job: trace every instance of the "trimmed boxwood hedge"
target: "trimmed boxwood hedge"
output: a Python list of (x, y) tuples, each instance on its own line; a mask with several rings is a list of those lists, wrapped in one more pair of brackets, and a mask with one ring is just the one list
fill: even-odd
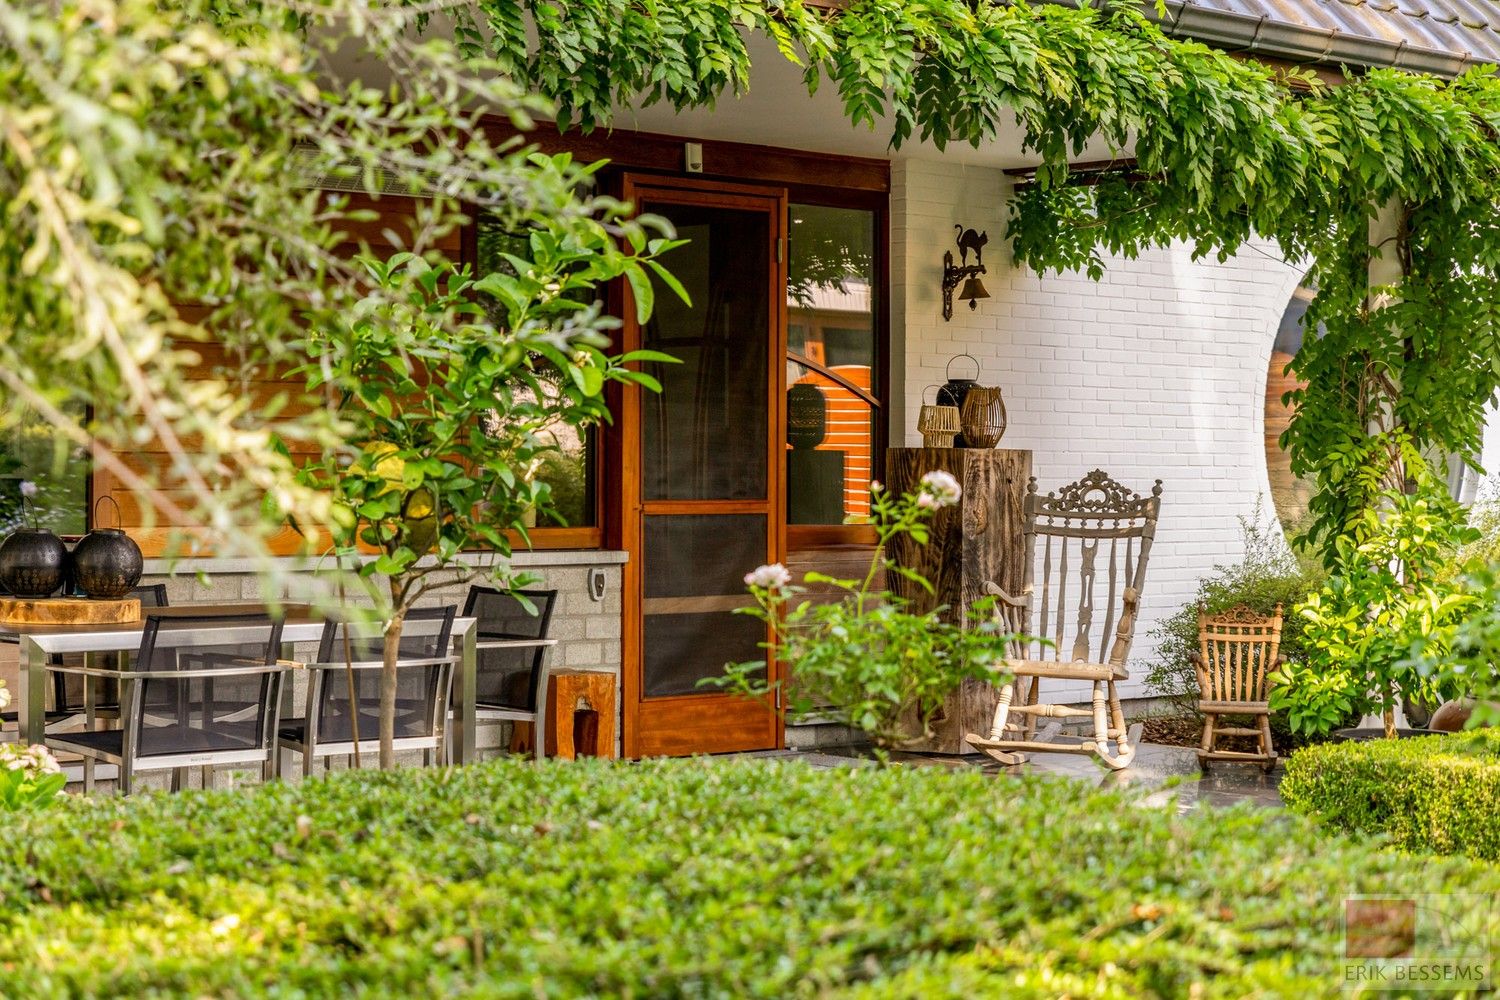
[(1338, 995), (1342, 897), (1352, 892), (1500, 891), (1500, 870), (1461, 859), (1416, 860), (1317, 832), (1312, 824), (1280, 811), (1158, 809), (1125, 792), (1045, 779), (1014, 780), (940, 768), (822, 770), (762, 760), (696, 760), (625, 765), (594, 762), (545, 766), (502, 762), (444, 771), (365, 772), (249, 790), (71, 801), (51, 813), (19, 818), (0, 842), (0, 991), (7, 996), (530, 996), (1193, 997)]
[(1334, 830), (1368, 836), (1378, 835), (1405, 851), (1465, 855), (1500, 861), (1500, 730), (1478, 730), (1470, 733), (1409, 739), (1325, 744), (1297, 751), (1289, 758), (1279, 792), (1289, 807)]

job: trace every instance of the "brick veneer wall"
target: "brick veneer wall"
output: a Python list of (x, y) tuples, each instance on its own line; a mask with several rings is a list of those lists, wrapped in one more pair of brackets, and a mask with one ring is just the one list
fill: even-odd
[[(1079, 273), (1040, 275), (1013, 265), (1004, 236), (1010, 181), (1001, 171), (941, 161), (907, 160), (894, 163), (892, 205), (893, 442), (921, 445), (914, 428), (923, 386), (943, 382), (948, 358), (965, 351), (981, 361), (983, 383), (1003, 386), (1010, 419), (1003, 446), (1034, 449), (1036, 474), (1044, 492), (1100, 467), (1131, 488), (1146, 489), (1156, 477), (1164, 480), (1164, 503), (1132, 656), (1136, 664), (1152, 650), (1148, 635), (1157, 622), (1193, 598), (1198, 579), (1218, 564), (1243, 555), (1239, 518), (1252, 514), (1261, 495), (1271, 515), (1263, 434), (1266, 372), (1277, 324), (1303, 273), (1268, 243), (1245, 249), (1226, 262), (1192, 261), (1190, 249), (1178, 246), (1146, 254), (1136, 260), (1110, 259), (1099, 283)], [(959, 302), (949, 323), (941, 317), (940, 280), (943, 250), (954, 248), (955, 223), (989, 232), (984, 284), (991, 295), (973, 311)], [(1139, 670), (1124, 693), (1143, 695)]]

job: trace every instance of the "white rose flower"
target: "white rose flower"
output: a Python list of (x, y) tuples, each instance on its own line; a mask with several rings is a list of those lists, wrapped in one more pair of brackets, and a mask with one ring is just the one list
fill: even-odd
[(933, 471), (927, 473), (921, 478), (920, 493), (917, 499), (918, 506), (927, 509), (935, 510), (958, 503), (962, 495), (960, 484), (954, 476), (944, 471)]
[(22, 497), (29, 498), (34, 498), (37, 494), (38, 488), (35, 482), (28, 480), (22, 480), (19, 484), (19, 492)]
[(789, 585), (791, 581), (791, 575), (785, 566), (779, 563), (774, 563), (761, 566), (745, 576), (744, 580), (747, 585), (768, 590), (779, 590)]

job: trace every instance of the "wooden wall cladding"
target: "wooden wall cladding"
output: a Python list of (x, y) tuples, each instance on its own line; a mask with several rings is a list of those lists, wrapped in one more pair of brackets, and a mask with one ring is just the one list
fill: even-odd
[[(379, 213), (379, 218), (366, 222), (352, 222), (341, 227), (347, 238), (338, 248), (338, 253), (349, 257), (365, 249), (382, 256), (411, 248), (417, 203), (411, 198), (392, 196), (376, 198), (360, 193), (339, 193), (352, 209), (367, 209)], [(121, 523), (148, 557), (165, 555), (172, 538), (197, 534), (166, 518), (149, 516), (139, 499), (111, 471), (96, 467), (91, 479), (91, 498), (110, 497), (120, 506)], [(190, 378), (208, 380), (228, 377), (238, 381), (237, 389), (250, 396), (257, 408), (292, 387), (285, 381), (286, 366), (243, 373), (237, 360), (220, 345), (211, 343), (181, 345), (199, 355), (199, 362), (188, 370)], [(169, 455), (159, 441), (149, 440), (121, 456), (126, 467), (158, 484), (169, 498), (187, 500), (181, 477), (172, 473)], [(288, 527), (277, 533), (269, 543), (274, 554), (287, 555), (302, 551), (308, 540)], [(436, 242), (434, 247), (455, 261), (461, 258), (463, 233), (456, 229)], [(280, 411), (280, 420), (308, 412), (310, 402), (293, 399)], [(189, 302), (177, 306), (188, 320), (200, 321), (208, 310)], [(201, 439), (190, 435), (182, 440), (189, 451), (201, 447)], [(311, 450), (290, 442), (293, 454), (311, 454)], [(191, 553), (197, 555), (212, 554), (205, 550)]]

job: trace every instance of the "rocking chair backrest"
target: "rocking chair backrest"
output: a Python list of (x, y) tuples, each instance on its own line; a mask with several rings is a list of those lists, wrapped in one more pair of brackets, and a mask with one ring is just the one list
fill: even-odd
[(1268, 679), (1278, 660), (1283, 610), (1279, 604), (1272, 616), (1262, 616), (1242, 604), (1224, 613), (1209, 616), (1200, 607), (1200, 660), (1198, 668), (1202, 700), (1206, 702), (1265, 702), (1268, 697)]
[(1124, 666), (1134, 632), (1137, 611), (1160, 508), (1161, 480), (1146, 497), (1124, 487), (1099, 469), (1045, 497), (1038, 494), (1035, 476), (1029, 481), (1023, 509), (1025, 549), (1024, 632), (1053, 641), (1052, 649), (1033, 650), (1032, 658), (1066, 662), (1083, 661)]

